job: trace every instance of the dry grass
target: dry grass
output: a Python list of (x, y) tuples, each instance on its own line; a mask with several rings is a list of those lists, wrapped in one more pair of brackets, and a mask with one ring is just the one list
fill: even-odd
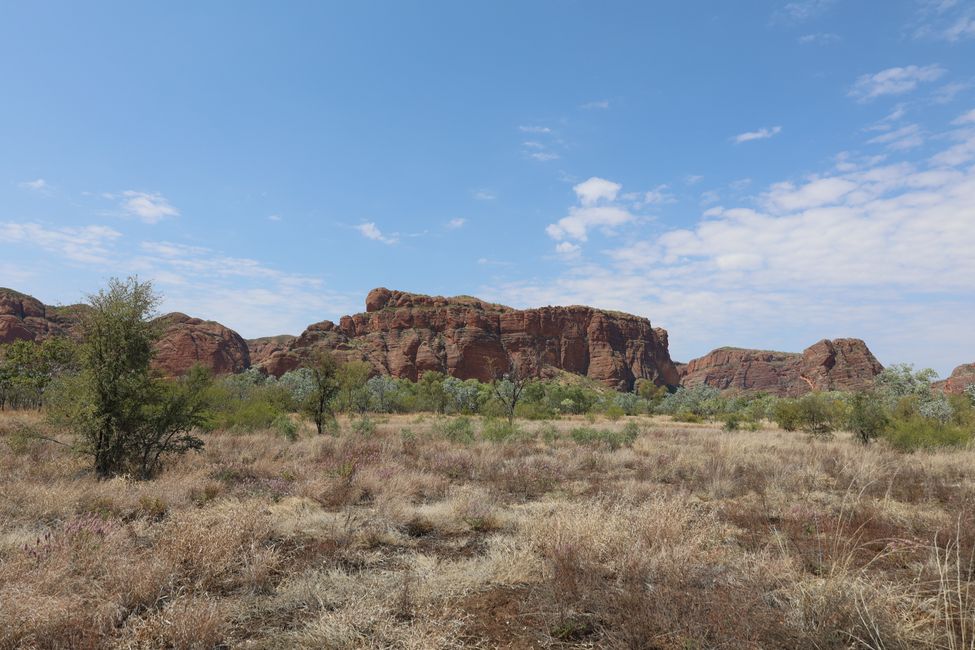
[[(38, 416), (4, 414), (0, 416), (0, 648), (195, 648), (232, 647), (272, 648), (591, 647), (650, 648), (919, 648), (975, 649), (975, 451), (899, 454), (881, 446), (861, 447), (844, 437), (822, 442), (774, 429), (728, 433), (715, 427), (641, 418), (642, 433), (630, 448), (576, 444), (567, 434), (583, 420), (520, 424), (530, 433), (505, 442), (449, 442), (433, 417), (397, 416), (383, 419), (369, 438), (352, 433), (347, 422), (337, 437), (304, 435), (293, 444), (270, 433), (209, 435), (205, 452), (187, 457), (151, 482), (95, 480), (82, 461), (62, 446), (24, 439), (23, 428), (45, 429)], [(594, 424), (617, 429), (623, 422)]]

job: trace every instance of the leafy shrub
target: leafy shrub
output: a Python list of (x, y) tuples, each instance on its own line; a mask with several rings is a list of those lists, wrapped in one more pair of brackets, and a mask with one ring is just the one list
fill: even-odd
[(276, 417), (272, 424), (272, 428), (280, 435), (290, 441), (295, 441), (298, 437), (298, 427), (291, 417), (285, 414), (281, 414)]
[(772, 419), (777, 423), (779, 427), (787, 431), (794, 431), (798, 429), (802, 422), (802, 414), (797, 400), (787, 399), (780, 399), (775, 403), (772, 413)]
[(630, 422), (620, 431), (590, 427), (575, 427), (570, 432), (570, 437), (579, 444), (604, 444), (614, 449), (630, 445), (635, 440), (639, 433), (639, 426), (634, 422)]
[(858, 440), (864, 444), (882, 435), (888, 426), (889, 418), (881, 400), (874, 393), (858, 392), (852, 396), (850, 404), (850, 414), (848, 420), (848, 427)]
[(612, 421), (617, 421), (626, 414), (623, 408), (617, 404), (613, 403), (607, 408), (605, 412), (606, 417)]
[(500, 419), (488, 419), (484, 424), (481, 430), (481, 437), (492, 442), (503, 442), (520, 437), (525, 434), (516, 424)]
[(689, 411), (681, 411), (674, 414), (672, 417), (675, 421), (690, 423), (702, 423), (705, 419), (701, 416)]
[(453, 442), (467, 443), (473, 441), (474, 437), (474, 428), (473, 423), (469, 417), (464, 416), (456, 417), (441, 418), (434, 423), (432, 428), (434, 432)]
[(740, 429), (743, 419), (740, 414), (734, 412), (726, 415), (724, 419), (724, 430), (729, 431), (736, 431)]
[(960, 427), (921, 417), (917, 416), (904, 420), (894, 420), (885, 432), (884, 436), (892, 446), (903, 451), (910, 451), (943, 447), (958, 447), (968, 444), (972, 439), (972, 433)]
[(722, 409), (720, 394), (718, 390), (705, 384), (699, 384), (691, 387), (679, 387), (676, 392), (669, 395), (662, 400), (656, 409), (659, 413), (674, 414), (688, 412), (703, 418), (710, 418)]
[(372, 436), (376, 430), (376, 423), (366, 415), (363, 415), (353, 421), (351, 425), (352, 429), (356, 434), (364, 436)]
[(819, 436), (825, 436), (831, 434), (835, 427), (834, 422), (832, 405), (829, 399), (817, 393), (810, 393), (801, 398), (798, 403), (799, 421), (801, 428), (808, 433)]

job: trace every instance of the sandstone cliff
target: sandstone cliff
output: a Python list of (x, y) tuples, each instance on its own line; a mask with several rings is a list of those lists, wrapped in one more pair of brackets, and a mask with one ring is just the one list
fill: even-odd
[(975, 384), (975, 363), (970, 363), (957, 366), (948, 378), (934, 383), (935, 387), (949, 394), (959, 394), (963, 392), (968, 385)]
[(856, 339), (821, 340), (801, 353), (791, 353), (733, 348), (721, 348), (688, 363), (680, 369), (682, 385), (691, 386), (703, 383), (718, 389), (754, 392), (763, 391), (782, 396), (798, 396), (814, 390), (854, 390), (868, 388), (883, 368), (862, 340)]
[(536, 355), (548, 367), (582, 375), (614, 388), (631, 389), (636, 379), (647, 378), (661, 385), (676, 385), (680, 377), (668, 354), (666, 332), (640, 317), (579, 306), (518, 310), (465, 296), (450, 298), (427, 296), (379, 288), (367, 294), (366, 312), (344, 317), (336, 324), (328, 320), (310, 326), (284, 349), (271, 353), (261, 363), (269, 373), (279, 375), (296, 367), (318, 349), (330, 350), (340, 361), (355, 359), (368, 361), (377, 373), (416, 380), (426, 370), (435, 370), (465, 379), (490, 380), (494, 369), (507, 369), (512, 361)]

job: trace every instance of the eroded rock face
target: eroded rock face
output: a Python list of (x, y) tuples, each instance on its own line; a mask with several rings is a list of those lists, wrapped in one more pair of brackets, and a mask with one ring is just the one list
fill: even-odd
[(292, 335), (279, 335), (246, 340), (249, 352), (250, 359), (252, 366), (262, 366), (270, 357), (276, 353), (285, 351), (290, 343), (295, 340), (296, 337)]
[(968, 385), (975, 384), (975, 363), (970, 363), (957, 366), (948, 378), (934, 383), (934, 387), (944, 391), (949, 394), (962, 394)]
[(670, 359), (665, 330), (653, 328), (646, 318), (578, 306), (518, 310), (465, 296), (450, 298), (420, 295), (380, 288), (367, 294), (366, 312), (343, 317), (338, 324), (326, 320), (311, 326), (284, 349), (271, 352), (262, 361), (262, 368), (277, 376), (298, 366), (318, 349), (329, 350), (340, 362), (355, 359), (368, 361), (378, 373), (415, 380), (427, 370), (441, 371), (462, 379), (474, 378), (484, 381), (493, 378), (495, 370), (507, 370), (512, 361), (538, 356), (547, 367), (584, 375), (613, 388), (630, 389), (637, 378), (646, 378), (662, 385), (677, 385), (680, 376)]
[(81, 319), (86, 307), (81, 304), (67, 307), (54, 307), (45, 305), (31, 296), (0, 287), (0, 345), (18, 340), (41, 340), (57, 336), (77, 336)]
[(720, 390), (732, 390), (746, 392), (766, 392), (781, 396), (798, 396), (812, 391), (839, 390), (855, 390), (868, 388), (883, 368), (862, 340), (856, 339), (821, 340), (801, 353), (791, 353), (734, 348), (720, 348), (681, 367), (681, 384), (688, 386), (706, 384)]
[(215, 374), (226, 374), (240, 372), (249, 368), (251, 364), (248, 346), (242, 337), (234, 331), (214, 321), (206, 321), (179, 313), (170, 313), (156, 320), (164, 330), (156, 345), (156, 353), (152, 365), (169, 377), (181, 376), (198, 363), (210, 368)]

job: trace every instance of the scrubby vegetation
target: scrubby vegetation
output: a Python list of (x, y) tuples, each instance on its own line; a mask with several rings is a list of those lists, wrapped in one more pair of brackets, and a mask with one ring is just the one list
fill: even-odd
[(723, 394), (705, 385), (668, 390), (640, 381), (633, 393), (617, 393), (577, 378), (500, 375), (488, 384), (427, 372), (416, 382), (371, 376), (363, 363), (339, 365), (326, 355), (275, 380), (256, 371), (215, 379), (198, 367), (181, 379), (166, 380), (149, 372), (151, 289), (131, 280), (96, 296), (85, 342), (16, 343), (0, 353), (0, 647), (303, 647), (972, 648), (975, 641), (975, 387), (953, 397), (931, 390), (932, 373), (901, 365), (886, 369), (869, 393), (811, 393), (798, 398)]

